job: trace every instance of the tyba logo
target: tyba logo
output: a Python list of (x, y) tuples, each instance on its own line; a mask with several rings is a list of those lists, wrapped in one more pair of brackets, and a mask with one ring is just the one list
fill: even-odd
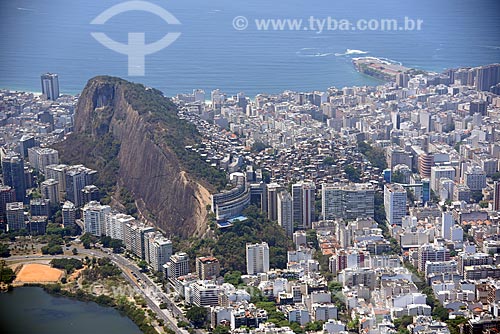
[[(129, 32), (127, 44), (120, 43), (110, 38), (104, 32), (92, 32), (91, 35), (100, 43), (104, 46), (118, 53), (128, 55), (128, 76), (145, 76), (145, 56), (151, 54), (155, 53), (167, 47), (175, 41), (181, 34), (180, 32), (169, 32), (161, 39), (149, 44), (145, 43), (145, 32)], [(155, 4), (145, 1), (130, 1), (118, 4), (107, 9), (90, 22), (90, 24), (97, 25), (105, 24), (111, 18), (122, 13), (130, 11), (143, 11), (155, 14), (161, 18), (168, 24), (177, 25), (181, 24), (175, 16), (163, 8)]]

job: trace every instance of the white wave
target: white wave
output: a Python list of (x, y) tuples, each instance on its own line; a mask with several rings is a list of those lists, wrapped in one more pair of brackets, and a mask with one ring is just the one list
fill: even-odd
[(317, 57), (324, 57), (332, 55), (332, 53), (318, 53), (313, 56)]
[(346, 54), (366, 54), (369, 52), (367, 51), (352, 49), (347, 49), (346, 52)]
[(343, 53), (335, 53), (334, 55), (338, 57), (342, 56), (357, 55), (370, 53), (367, 51), (352, 49), (345, 49), (347, 50)]
[(403, 65), (402, 62), (401, 62), (387, 58), (381, 57), (379, 59), (383, 61), (385, 61), (389, 64), (396, 64), (401, 66)]
[(24, 11), (29, 11), (33, 12), (36, 10), (34, 9), (21, 7), (17, 7), (17, 10)]
[(302, 48), (298, 51), (296, 51), (296, 54), (301, 57), (324, 57), (332, 55), (334, 53), (329, 52), (325, 52), (317, 48)]
[(297, 54), (301, 57), (324, 57), (332, 55), (332, 53), (323, 53), (317, 52), (319, 53), (309, 54)]
[(500, 46), (484, 45), (480, 47), (496, 50), (500, 50)]

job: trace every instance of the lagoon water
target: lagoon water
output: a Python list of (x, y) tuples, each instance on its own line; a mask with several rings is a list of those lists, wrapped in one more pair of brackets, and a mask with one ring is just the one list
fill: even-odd
[(139, 329), (131, 320), (112, 308), (103, 307), (92, 302), (83, 302), (63, 297), (56, 297), (49, 294), (39, 287), (23, 287), (15, 289), (11, 292), (0, 294), (0, 314), (1, 332), (5, 334), (26, 334), (30, 333), (43, 334), (64, 334), (68, 333), (75, 334), (101, 333), (114, 334), (133, 334), (142, 333)]
[[(352, 58), (362, 55), (389, 58), (410, 67), (440, 72), (449, 67), (474, 66), (500, 61), (500, 2), (496, 0), (292, 0), (285, 1), (269, 0), (149, 0), (170, 11), (182, 24), (178, 26), (169, 25), (156, 15), (140, 11), (132, 11), (115, 16), (102, 26), (94, 26), (89, 23), (104, 10), (124, 0), (0, 0), (0, 88), (40, 91), (40, 74), (46, 72), (59, 73), (61, 90), (66, 93), (78, 93), (90, 77), (102, 74), (116, 75), (160, 89), (168, 95), (190, 92), (194, 88), (202, 88), (208, 92), (218, 87), (231, 95), (243, 90), (249, 97), (261, 92), (278, 92), (288, 89), (302, 91), (354, 85), (377, 84), (376, 80), (357, 73), (352, 66)], [(259, 31), (252, 20), (263, 18), (284, 18), (308, 20), (310, 16), (317, 18), (347, 19), (352, 20), (385, 18), (402, 20), (406, 17), (423, 20), (421, 31), (322, 31)], [(146, 57), (146, 77), (127, 77), (127, 57), (103, 47), (89, 34), (96, 31), (103, 32), (116, 41), (127, 42), (128, 32), (145, 32), (147, 43), (154, 42), (169, 32), (181, 32), (181, 37), (166, 49)], [(245, 31), (236, 31), (232, 25), (233, 17), (242, 15), (251, 23)]]

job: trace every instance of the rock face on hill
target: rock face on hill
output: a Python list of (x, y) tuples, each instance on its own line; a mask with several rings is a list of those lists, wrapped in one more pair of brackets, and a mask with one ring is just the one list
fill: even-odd
[(99, 186), (110, 194), (114, 203), (121, 202), (127, 210), (134, 210), (134, 199), (138, 215), (168, 233), (181, 236), (201, 235), (206, 229), (207, 206), (210, 202), (210, 195), (215, 189), (208, 180), (199, 175), (221, 176), (191, 151), (186, 150), (185, 146), (195, 144), (200, 141), (200, 136), (193, 125), (178, 118), (174, 104), (159, 91), (112, 77), (100, 76), (92, 79), (88, 82), (79, 99), (75, 114), (74, 131), (65, 141), (56, 146), (64, 163), (80, 163), (99, 171)]

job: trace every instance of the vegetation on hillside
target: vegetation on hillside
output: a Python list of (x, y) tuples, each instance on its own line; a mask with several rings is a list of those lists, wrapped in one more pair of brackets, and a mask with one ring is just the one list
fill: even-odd
[[(197, 153), (184, 148), (188, 145), (192, 145), (199, 141), (199, 133), (194, 125), (178, 117), (174, 103), (163, 95), (160, 91), (113, 77), (98, 77), (90, 80), (100, 80), (111, 84), (120, 85), (123, 90), (125, 98), (130, 105), (155, 129), (152, 139), (159, 145), (166, 144), (176, 155), (183, 168), (196, 178), (212, 185), (218, 189), (223, 189), (227, 182), (225, 173), (217, 168), (212, 167), (201, 158)], [(114, 138), (113, 134), (107, 131), (112, 113), (112, 106), (100, 109), (100, 115), (95, 117), (93, 126), (97, 129), (98, 136), (92, 136), (86, 133), (74, 133), (68, 136), (66, 140), (53, 146), (59, 151), (62, 162), (70, 164), (81, 164), (98, 171), (98, 179), (96, 183), (104, 196), (103, 201), (108, 204), (115, 190), (119, 165), (117, 157), (120, 150), (120, 143)], [(131, 205), (127, 210), (134, 211)]]
[(225, 173), (211, 166), (202, 159), (198, 153), (185, 149), (186, 146), (192, 145), (199, 141), (200, 137), (199, 133), (194, 125), (178, 117), (175, 104), (169, 99), (164, 96), (162, 92), (156, 89), (147, 88), (142, 85), (123, 81), (122, 84), (125, 90), (125, 96), (129, 104), (150, 124), (155, 124), (161, 131), (161, 135), (155, 138), (162, 140), (173, 150), (183, 166), (187, 171), (195, 177), (204, 180), (219, 189), (223, 188), (227, 182)]
[(252, 145), (251, 150), (254, 153), (258, 153), (264, 150), (270, 146), (260, 141), (257, 141)]
[(134, 218), (138, 218), (138, 210), (135, 201), (134, 197), (130, 191), (124, 187), (123, 186), (120, 190), (119, 195), (120, 201), (123, 205), (125, 208), (125, 213), (134, 217)]
[(345, 167), (345, 172), (349, 181), (357, 183), (358, 182), (360, 182), (361, 177), (361, 173), (359, 170), (359, 169), (352, 167), (354, 166), (349, 165)]
[(384, 150), (381, 148), (372, 146), (368, 143), (363, 141), (359, 141), (357, 145), (358, 150), (368, 159), (373, 166), (382, 170), (387, 168), (387, 163), (385, 157)]
[[(248, 243), (254, 243), (267, 242), (269, 246), (270, 260), (270, 268), (285, 268), (287, 259), (287, 251), (293, 247), (291, 241), (286, 235), (285, 231), (275, 222), (269, 220), (254, 206), (249, 206), (242, 214), (249, 219), (243, 222), (238, 221), (234, 222), (232, 227), (221, 229), (216, 228), (215, 239), (203, 238), (205, 239), (191, 239), (192, 245), (187, 251), (191, 259), (196, 256), (215, 255), (219, 260), (224, 273), (228, 270), (246, 273), (246, 250), (245, 245)], [(238, 281), (238, 277), (229, 279)]]
[(269, 248), (270, 268), (285, 268), (287, 260), (287, 251), (292, 248), (291, 240), (287, 237), (284, 229), (275, 222), (268, 220), (255, 206), (251, 206), (242, 213), (248, 219), (243, 222), (235, 222), (233, 226), (227, 229), (217, 230), (217, 242), (214, 248), (214, 254), (221, 262), (222, 268), (229, 268), (232, 270), (238, 270), (242, 272), (246, 272), (246, 251), (245, 244), (250, 243), (268, 242)]
[(87, 167), (98, 171), (96, 186), (98, 186), (102, 194), (108, 195), (113, 192), (116, 182), (119, 165), (117, 157), (120, 149), (120, 143), (114, 139), (111, 133), (108, 133), (99, 137), (92, 137), (88, 134), (84, 133), (73, 133), (67, 137), (65, 141), (55, 144), (54, 148), (58, 150), (63, 162), (70, 164), (82, 164)]

